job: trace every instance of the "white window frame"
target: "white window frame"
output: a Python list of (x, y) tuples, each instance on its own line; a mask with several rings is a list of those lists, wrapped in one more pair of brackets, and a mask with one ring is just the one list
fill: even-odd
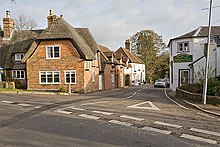
[[(190, 52), (189, 47), (189, 41), (184, 41), (182, 42), (178, 42), (177, 45), (177, 52)], [(182, 49), (180, 48), (180, 44), (182, 44)], [(184, 45), (187, 44), (187, 46)]]
[(92, 66), (92, 62), (91, 64), (92, 61), (85, 61), (85, 68), (84, 66), (85, 70), (84, 68), (85, 71), (90, 71)]
[[(61, 47), (58, 45), (53, 45), (55, 46), (46, 46), (46, 59), (60, 59), (61, 55)], [(59, 47), (59, 57), (54, 57), (55, 53), (54, 54), (54, 49), (55, 47)], [(53, 50), (52, 51), (53, 57), (48, 57), (48, 48), (49, 48), (52, 47)]]
[(16, 53), (15, 56), (15, 61), (21, 61), (25, 54), (23, 53)]
[[(25, 71), (23, 70), (12, 70), (12, 78), (15, 79), (25, 79)], [(23, 72), (24, 77), (21, 77), (22, 73)]]
[[(39, 83), (42, 84), (60, 84), (61, 83), (60, 72), (61, 71), (39, 71)], [(54, 82), (54, 77), (55, 73), (59, 73), (59, 82)], [(42, 73), (45, 73), (46, 75), (46, 82), (42, 82), (41, 80), (42, 78), (41, 77)], [(49, 73), (52, 73), (52, 82), (48, 82), (48, 77)]]
[[(76, 84), (76, 71), (74, 70), (69, 70), (65, 71), (65, 84)], [(66, 76), (67, 72), (70, 72), (70, 82), (67, 82), (66, 80)], [(75, 74), (75, 82), (72, 82), (71, 77), (72, 79), (72, 74)]]

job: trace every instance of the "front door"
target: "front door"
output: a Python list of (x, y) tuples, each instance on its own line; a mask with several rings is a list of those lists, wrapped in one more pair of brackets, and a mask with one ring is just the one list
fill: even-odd
[(184, 85), (189, 83), (189, 78), (190, 74), (189, 73), (190, 71), (185, 69), (184, 71), (184, 69), (180, 69), (179, 72), (179, 86)]

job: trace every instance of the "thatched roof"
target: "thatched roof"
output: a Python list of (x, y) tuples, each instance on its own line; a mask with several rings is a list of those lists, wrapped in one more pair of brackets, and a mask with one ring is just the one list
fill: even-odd
[[(96, 46), (94, 43), (94, 38), (93, 38), (91, 37), (91, 33), (86, 29), (78, 29), (78, 31), (68, 23), (61, 17), (58, 17), (55, 22), (41, 33), (41, 35), (36, 39), (43, 40), (64, 39), (70, 39), (73, 44), (76, 48), (82, 57), (83, 58), (89, 60), (91, 60), (95, 58), (94, 52), (96, 52)], [(90, 38), (90, 39), (87, 38), (86, 37), (90, 36)], [(82, 35), (81, 37), (79, 34), (79, 33)], [(91, 40), (90, 40), (91, 38), (93, 39)], [(85, 37), (82, 37), (83, 36)]]
[(144, 63), (138, 56), (134, 55), (135, 54), (131, 52), (127, 49), (120, 47), (116, 52), (115, 50), (115, 54), (121, 55), (123, 59), (127, 59), (128, 58), (129, 59), (131, 63), (135, 63), (144, 64)]
[(13, 66), (14, 65), (13, 56), (16, 53), (26, 53), (35, 39), (33, 37), (32, 39), (20, 41), (21, 42), (17, 42), (13, 44), (4, 46), (0, 48), (1, 55), (0, 62), (0, 66), (1, 66), (7, 69), (11, 69)]

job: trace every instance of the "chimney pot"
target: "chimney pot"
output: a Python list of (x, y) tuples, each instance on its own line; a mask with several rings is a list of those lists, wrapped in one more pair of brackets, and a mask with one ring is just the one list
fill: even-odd
[(10, 18), (10, 11), (6, 11), (6, 18)]
[(50, 9), (49, 11), (49, 15), (54, 15), (54, 13), (53, 9)]
[(61, 19), (63, 16), (64, 15), (60, 15)]
[(130, 39), (127, 39), (125, 42), (125, 48), (129, 50), (130, 52), (131, 50), (131, 44)]

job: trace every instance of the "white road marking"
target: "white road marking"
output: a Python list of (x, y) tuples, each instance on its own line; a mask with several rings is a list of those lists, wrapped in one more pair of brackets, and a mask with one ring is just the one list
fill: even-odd
[(137, 94), (137, 93), (136, 91), (133, 95), (133, 96)]
[(92, 111), (92, 112), (100, 114), (109, 115), (115, 114), (113, 113), (101, 111)]
[(184, 138), (198, 141), (203, 142), (209, 143), (212, 144), (217, 144), (217, 141), (213, 140), (200, 137), (187, 134), (182, 134), (180, 137)]
[(182, 126), (168, 123), (161, 122), (159, 121), (155, 121), (154, 124), (157, 124), (171, 127), (177, 128), (181, 128)]
[(91, 105), (103, 103), (110, 102), (108, 101), (97, 101), (99, 102), (87, 103), (81, 104), (81, 106), (87, 105)]
[(78, 116), (90, 119), (98, 120), (100, 117), (89, 115), (85, 114), (82, 114), (78, 115)]
[(133, 125), (133, 124), (126, 122), (124, 122), (116, 120), (111, 120), (108, 122), (112, 123), (125, 126), (129, 126)]
[(142, 90), (140, 89), (136, 92), (140, 92)]
[(168, 135), (173, 132), (171, 131), (163, 130), (159, 129), (146, 126), (142, 128), (142, 129), (155, 132), (163, 134), (166, 134)]
[(195, 131), (196, 132), (208, 134), (218, 136), (220, 137), (220, 133), (218, 132), (216, 132), (205, 130), (194, 128), (190, 128), (191, 131)]
[(210, 116), (206, 114), (198, 112), (198, 114), (211, 118), (216, 118), (211, 116)]
[(72, 112), (67, 111), (63, 110), (57, 110), (56, 112), (64, 114), (71, 114)]
[(3, 102), (1, 103), (13, 104), (15, 102), (4, 100), (0, 102)]
[(166, 88), (165, 87), (164, 92), (167, 98), (182, 108), (186, 109), (190, 109), (188, 108), (187, 108), (178, 103), (169, 97), (166, 92)]
[(21, 103), (16, 105), (26, 107), (29, 107), (34, 105), (23, 103)]
[(70, 109), (83, 111), (86, 109), (79, 108), (72, 106), (68, 107), (66, 107)]
[(43, 106), (36, 106), (35, 108), (39, 109), (40, 108)]
[(121, 115), (120, 117), (123, 118), (131, 119), (139, 121), (145, 120), (143, 118), (139, 118), (125, 115)]
[[(155, 106), (152, 102), (148, 101), (145, 102), (139, 103), (134, 105), (128, 106), (126, 107), (131, 108), (144, 109), (157, 110), (161, 110)], [(151, 106), (149, 107), (140, 107), (140, 105), (146, 104), (147, 103)]]

